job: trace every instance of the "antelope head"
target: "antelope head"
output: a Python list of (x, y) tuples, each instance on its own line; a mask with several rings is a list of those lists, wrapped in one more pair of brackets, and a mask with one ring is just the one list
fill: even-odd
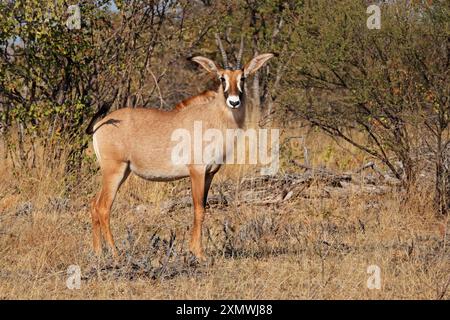
[(223, 61), (223, 67), (218, 67), (215, 62), (205, 57), (199, 56), (192, 58), (192, 60), (198, 63), (206, 70), (211, 73), (213, 73), (220, 79), (223, 94), (227, 106), (232, 109), (238, 109), (243, 103), (245, 85), (245, 81), (247, 77), (255, 73), (258, 69), (262, 67), (266, 61), (273, 57), (274, 55), (270, 53), (262, 54), (255, 57), (249, 62), (242, 67), (241, 61), (243, 50), (243, 38), (241, 37), (240, 49), (237, 58), (237, 62), (235, 66), (230, 66), (227, 55), (224, 49), (220, 39), (216, 33), (216, 41), (222, 55)]

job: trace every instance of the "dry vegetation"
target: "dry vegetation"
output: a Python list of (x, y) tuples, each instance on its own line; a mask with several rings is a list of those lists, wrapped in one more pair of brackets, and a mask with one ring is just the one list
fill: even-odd
[[(0, 2), (0, 299), (134, 298), (246, 299), (450, 299), (450, 71), (450, 1), (382, 1), (381, 29), (367, 29), (367, 6), (375, 1), (201, 0), (82, 1), (80, 28), (67, 28), (67, 4), (75, 1), (32, 0)], [(260, 174), (255, 167), (229, 166), (214, 178), (203, 237), (208, 263), (198, 264), (188, 253), (188, 241), (193, 218), (188, 180), (168, 183), (147, 182), (131, 176), (121, 189), (112, 211), (112, 229), (121, 257), (115, 262), (107, 251), (101, 260), (92, 254), (89, 203), (99, 189), (100, 177), (85, 129), (92, 118), (124, 107), (152, 107), (169, 110), (183, 99), (220, 84), (216, 76), (206, 77), (189, 58), (201, 55), (219, 62), (221, 57), (214, 41), (216, 32), (223, 39), (228, 56), (234, 60), (240, 39), (244, 40), (243, 62), (266, 51), (277, 55), (245, 84), (250, 126), (281, 128), (281, 166), (278, 176), (265, 180), (251, 181)], [(69, 265), (79, 265), (82, 273), (81, 289), (72, 291), (65, 286)], [(367, 289), (368, 269), (372, 264), (381, 267), (381, 290)]]
[[(431, 197), (426, 188), (417, 188), (407, 201), (401, 200), (402, 192), (373, 193), (355, 183), (345, 189), (326, 186), (318, 182), (306, 186), (287, 201), (263, 205), (238, 202), (210, 205), (204, 228), (204, 243), (210, 261), (203, 265), (196, 264), (186, 252), (192, 217), (191, 207), (179, 208), (168, 212), (160, 209), (166, 201), (189, 195), (189, 181), (170, 183), (152, 183), (132, 176), (122, 188), (113, 209), (112, 228), (122, 257), (116, 264), (108, 254), (100, 261), (92, 254), (90, 217), (87, 204), (98, 187), (98, 173), (84, 174), (80, 185), (69, 193), (64, 193), (62, 175), (45, 167), (28, 172), (12, 173), (9, 163), (1, 163), (0, 216), (0, 298), (48, 299), (91, 298), (172, 299), (237, 299), (449, 299), (450, 259), (448, 217), (437, 218), (430, 207)], [(312, 164), (343, 171), (358, 168), (366, 159), (354, 149), (343, 149), (324, 136), (316, 133), (310, 133), (307, 140)], [(243, 193), (239, 182), (244, 175), (251, 175), (254, 169), (232, 166), (219, 173), (212, 188), (212, 195)], [(66, 287), (67, 267), (74, 264), (80, 266), (82, 273), (81, 290), (70, 290)], [(368, 265), (377, 265), (381, 268), (382, 290), (369, 290), (366, 285)], [(300, 169), (284, 165), (281, 173), (291, 172)], [(370, 174), (364, 170), (361, 177)]]

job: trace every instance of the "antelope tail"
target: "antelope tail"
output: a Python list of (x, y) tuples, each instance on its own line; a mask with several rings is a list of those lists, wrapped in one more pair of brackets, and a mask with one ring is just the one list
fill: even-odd
[(112, 99), (101, 104), (99, 109), (98, 110), (93, 116), (87, 127), (85, 131), (85, 133), (90, 135), (94, 133), (94, 126), (98, 120), (102, 118), (107, 114), (115, 100), (117, 96), (118, 92), (118, 90), (116, 89)]

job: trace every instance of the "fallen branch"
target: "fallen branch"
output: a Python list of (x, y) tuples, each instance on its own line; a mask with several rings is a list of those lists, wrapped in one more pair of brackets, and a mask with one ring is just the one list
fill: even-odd
[[(176, 209), (187, 208), (192, 206), (192, 200), (191, 196), (185, 196), (178, 199), (170, 200), (162, 203), (160, 207), (161, 211), (164, 212), (170, 212)], [(212, 195), (208, 197), (208, 199), (207, 204), (212, 205), (222, 205), (227, 206), (230, 200), (231, 199), (227, 196), (221, 195)]]
[[(225, 189), (225, 194), (215, 195), (211, 195), (208, 199), (208, 204), (211, 206), (215, 205), (226, 206), (231, 203), (238, 205), (244, 204), (259, 205), (268, 205), (291, 201), (297, 197), (316, 198), (328, 197), (332, 194), (343, 196), (362, 193), (378, 195), (384, 194), (390, 191), (392, 186), (400, 183), (397, 179), (390, 177), (379, 170), (373, 162), (368, 162), (353, 172), (347, 173), (337, 173), (325, 168), (315, 168), (309, 165), (292, 160), (295, 165), (305, 170), (305, 173), (295, 173), (273, 176), (248, 176), (241, 179), (237, 190), (234, 190), (233, 184), (226, 184), (222, 186), (222, 190)], [(161, 204), (161, 211), (168, 212), (192, 206), (192, 200), (190, 196), (184, 196), (177, 199), (167, 201)], [(320, 188), (323, 192), (313, 196), (310, 194), (304, 194), (304, 190), (310, 187), (312, 183), (317, 181), (325, 183), (325, 187)], [(372, 169), (380, 175), (381, 179), (368, 179), (368, 177), (360, 178), (362, 171)], [(384, 184), (377, 184), (378, 180), (383, 180)]]
[(328, 183), (336, 187), (341, 187), (340, 182), (345, 181), (352, 181), (352, 175), (347, 173), (341, 174), (336, 173), (324, 168), (314, 168), (311, 166), (303, 164), (295, 160), (292, 160), (292, 163), (312, 173), (312, 179), (320, 180), (324, 182)]

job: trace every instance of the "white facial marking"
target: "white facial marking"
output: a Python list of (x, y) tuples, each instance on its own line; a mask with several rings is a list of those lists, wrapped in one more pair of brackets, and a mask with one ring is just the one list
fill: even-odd
[(224, 92), (227, 92), (229, 89), (229, 80), (228, 75), (224, 74), (226, 75), (223, 75), (223, 77), (225, 80), (225, 87)]
[(240, 92), (244, 92), (243, 91), (241, 87), (241, 79), (242, 75), (240, 73), (237, 77), (237, 85)]
[(238, 108), (240, 104), (240, 100), (239, 96), (231, 95), (226, 100), (228, 106), (231, 108)]

